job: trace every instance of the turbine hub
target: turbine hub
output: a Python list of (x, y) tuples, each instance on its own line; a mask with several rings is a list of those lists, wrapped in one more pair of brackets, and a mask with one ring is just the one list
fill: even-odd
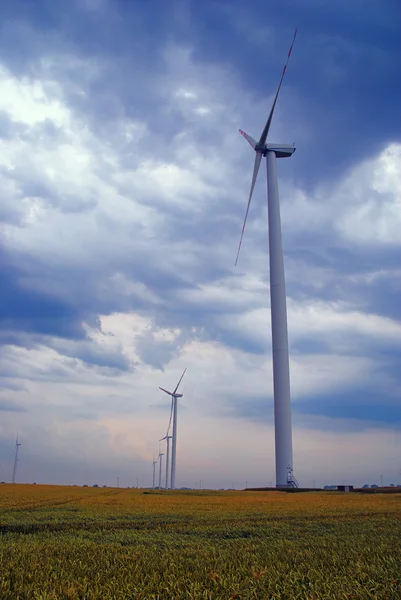
[(266, 144), (263, 144), (259, 142), (257, 142), (254, 149), (256, 150), (254, 151), (264, 154), (266, 149)]

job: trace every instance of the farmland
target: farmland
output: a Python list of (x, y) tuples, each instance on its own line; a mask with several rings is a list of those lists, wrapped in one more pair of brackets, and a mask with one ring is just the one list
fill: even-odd
[(32, 600), (83, 599), (88, 600), (133, 599), (149, 600), (164, 599), (308, 599), (399, 599), (401, 595), (401, 494), (348, 494), (333, 492), (315, 492), (292, 494), (281, 492), (148, 492), (132, 489), (92, 488), (47, 486), (1, 485), (0, 493), (0, 599), (5, 600)]

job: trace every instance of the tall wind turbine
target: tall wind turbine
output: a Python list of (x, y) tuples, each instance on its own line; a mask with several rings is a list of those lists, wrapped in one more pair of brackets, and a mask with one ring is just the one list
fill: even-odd
[(170, 456), (170, 441), (173, 437), (167, 433), (167, 435), (159, 440), (160, 441), (166, 440), (166, 462), (165, 483), (165, 489), (169, 489), (171, 483), (169, 480), (169, 470), (170, 464), (169, 460)]
[(159, 387), (159, 389), (163, 391), (172, 397), (173, 428), (172, 431), (172, 453), (171, 476), (171, 489), (174, 490), (175, 488), (176, 464), (176, 456), (177, 434), (177, 399), (184, 395), (177, 393), (178, 388), (186, 372), (187, 368), (185, 368), (183, 373), (173, 393), (163, 388)]
[(12, 481), (13, 485), (15, 483), (17, 467), (18, 460), (18, 456), (19, 448), (22, 444), (18, 442), (18, 433), (17, 435), (15, 447), (15, 452), (13, 470), (12, 477)]
[(280, 211), (276, 163), (276, 158), (282, 158), (291, 157), (295, 150), (294, 146), (266, 142), (282, 83), (295, 40), (297, 29), (294, 35), (282, 73), (270, 113), (258, 142), (242, 130), (239, 131), (256, 152), (251, 187), (242, 230), (235, 264), (237, 264), (252, 197), (262, 157), (266, 157), (269, 236), (270, 283), (272, 341), (274, 395), (275, 441), (276, 477), (276, 487), (292, 487), (297, 485), (293, 473), (292, 435), (288, 343), (286, 297)]

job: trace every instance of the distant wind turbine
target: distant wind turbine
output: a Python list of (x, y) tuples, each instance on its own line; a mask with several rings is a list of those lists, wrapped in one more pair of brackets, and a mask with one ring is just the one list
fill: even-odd
[(156, 488), (155, 487), (155, 471), (156, 465), (158, 461), (153, 460), (153, 478), (152, 489)]
[(170, 451), (170, 441), (172, 438), (172, 436), (167, 434), (167, 435), (159, 440), (160, 441), (166, 440), (166, 461), (165, 482), (165, 489), (169, 489), (171, 484), (171, 477), (169, 482), (169, 471), (170, 463), (169, 465)]
[(240, 129), (240, 132), (256, 152), (251, 186), (235, 264), (237, 264), (249, 211), (251, 201), (262, 157), (266, 157), (269, 237), (270, 285), (274, 397), (275, 439), (276, 487), (292, 487), (297, 484), (293, 474), (293, 463), (289, 364), (286, 297), (280, 211), (276, 163), (276, 158), (291, 157), (295, 150), (294, 146), (280, 144), (266, 143), (278, 97), (297, 33), (296, 29), (281, 76), (271, 110), (259, 140), (257, 141)]
[(159, 463), (159, 483), (158, 488), (159, 490), (162, 489), (162, 459), (164, 455), (164, 454), (159, 452), (159, 456), (158, 457), (160, 462)]
[(159, 387), (159, 389), (163, 391), (172, 397), (172, 410), (173, 418), (172, 441), (172, 453), (171, 476), (171, 489), (174, 490), (175, 488), (176, 466), (176, 456), (177, 434), (177, 399), (184, 395), (177, 393), (178, 388), (186, 372), (187, 368), (185, 368), (183, 373), (173, 393), (163, 388)]
[(12, 478), (12, 483), (15, 484), (17, 468), (19, 448), (22, 444), (18, 442), (18, 433), (17, 435), (15, 447), (15, 452), (13, 469)]

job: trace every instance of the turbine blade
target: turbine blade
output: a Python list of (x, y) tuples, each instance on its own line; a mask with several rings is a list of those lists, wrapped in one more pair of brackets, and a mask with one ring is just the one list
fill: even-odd
[(188, 368), (185, 368), (183, 373), (173, 393), (174, 394), (176, 393), (179, 386), (184, 376), (187, 369)]
[(163, 391), (168, 394), (168, 395), (173, 396), (173, 393), (172, 393), (165, 389), (161, 387), (158, 388)]
[(169, 422), (167, 430), (166, 437), (168, 437), (171, 426), (171, 425), (173, 410), (174, 396), (172, 396), (171, 405), (170, 413)]
[(245, 228), (248, 216), (251, 201), (259, 169), (262, 157), (262, 153), (256, 153), (254, 167), (252, 180), (250, 192), (247, 206), (243, 225), (239, 244), (236, 258), (235, 265), (237, 265), (239, 255), (242, 243)]
[(281, 76), (279, 83), (273, 103), (270, 113), (260, 138), (259, 144), (265, 145), (267, 137), (270, 128), (276, 104), (280, 91), (282, 83), (286, 70), (290, 57), (295, 40), (297, 34), (297, 30), (296, 28), (293, 38), (287, 57)]
[(252, 147), (254, 150), (256, 145), (256, 140), (255, 140), (245, 132), (243, 130), (239, 129), (240, 134), (245, 138)]

